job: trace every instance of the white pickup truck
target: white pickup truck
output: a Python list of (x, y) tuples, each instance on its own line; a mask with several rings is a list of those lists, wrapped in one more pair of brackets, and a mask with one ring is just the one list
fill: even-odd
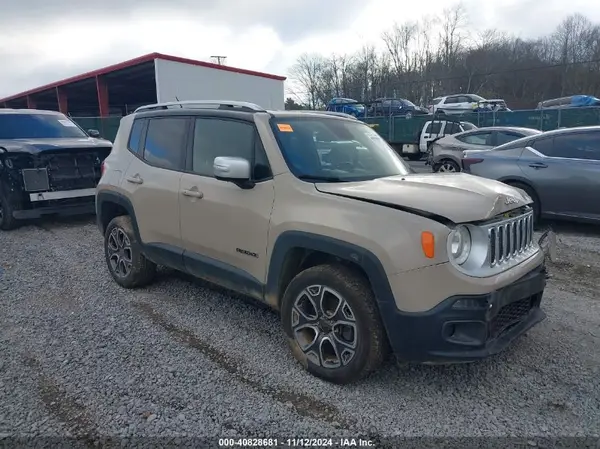
[(403, 144), (401, 150), (401, 154), (411, 160), (419, 160), (425, 154), (426, 154), (431, 143), (447, 135), (450, 135), (478, 128), (470, 122), (461, 122), (442, 120), (432, 120), (425, 123), (419, 135), (419, 140), (418, 144)]

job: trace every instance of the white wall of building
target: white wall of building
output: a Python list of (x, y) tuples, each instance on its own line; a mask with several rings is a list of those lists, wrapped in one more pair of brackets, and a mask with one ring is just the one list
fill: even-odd
[(187, 100), (230, 100), (251, 102), (268, 109), (284, 110), (284, 81), (233, 72), (160, 59), (155, 59), (155, 66), (158, 102), (176, 101), (176, 96), (180, 101)]

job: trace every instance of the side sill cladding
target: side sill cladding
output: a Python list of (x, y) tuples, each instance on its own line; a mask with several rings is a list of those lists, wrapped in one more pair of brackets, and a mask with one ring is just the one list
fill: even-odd
[(344, 241), (320, 235), (298, 231), (286, 231), (279, 235), (274, 245), (269, 267), (265, 291), (267, 299), (278, 297), (279, 283), (287, 254), (295, 248), (319, 251), (356, 264), (365, 271), (377, 300), (382, 319), (387, 331), (388, 325), (386, 321), (386, 316), (391, 316), (398, 312), (387, 276), (379, 259), (370, 251)]

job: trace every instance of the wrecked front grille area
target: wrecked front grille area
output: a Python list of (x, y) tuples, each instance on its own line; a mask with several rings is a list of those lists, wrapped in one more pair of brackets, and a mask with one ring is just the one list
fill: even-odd
[(60, 191), (95, 188), (101, 176), (100, 168), (102, 160), (108, 155), (108, 151), (104, 152), (100, 150), (79, 149), (77, 150), (64, 150), (56, 152), (46, 152), (34, 155), (27, 154), (17, 155), (12, 155), (8, 163), (12, 166), (13, 178), (15, 178), (15, 171), (19, 173), (24, 192)]

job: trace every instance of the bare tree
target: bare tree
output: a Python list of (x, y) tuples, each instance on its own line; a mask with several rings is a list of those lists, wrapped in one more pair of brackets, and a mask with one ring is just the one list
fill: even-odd
[(488, 98), (504, 98), (512, 108), (534, 107), (541, 100), (577, 93), (600, 96), (600, 25), (592, 23), (582, 15), (577, 14), (567, 17), (554, 32), (544, 38), (527, 40), (511, 36), (497, 30), (488, 30), (472, 36), (468, 31), (468, 19), (465, 8), (460, 4), (445, 11), (443, 18), (431, 16), (420, 21), (395, 24), (382, 34), (384, 52), (378, 52), (373, 45), (366, 45), (353, 55), (324, 57), (316, 55), (303, 55), (293, 67), (291, 76), (303, 87), (305, 101), (312, 107), (323, 105), (334, 96), (352, 98), (362, 101), (368, 101), (378, 97), (402, 97), (424, 105), (433, 97), (460, 92), (477, 93)]
[(292, 78), (296, 80), (305, 90), (305, 94), (308, 100), (308, 104), (311, 109), (316, 109), (320, 106), (319, 102), (323, 76), (326, 63), (324, 58), (320, 55), (316, 54), (303, 54), (290, 71)]

